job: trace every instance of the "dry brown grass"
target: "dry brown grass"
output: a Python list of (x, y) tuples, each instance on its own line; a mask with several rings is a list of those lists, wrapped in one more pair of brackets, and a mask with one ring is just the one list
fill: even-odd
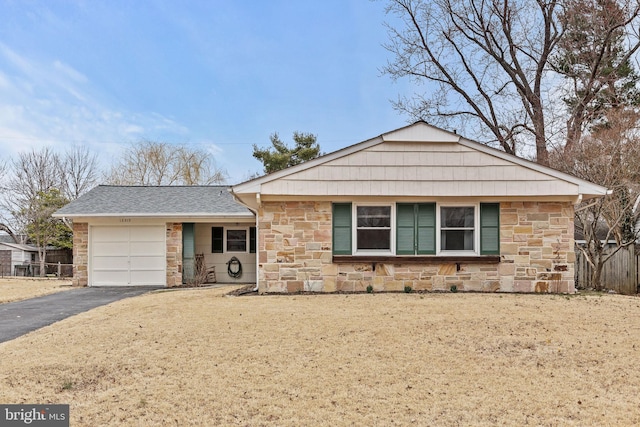
[(0, 401), (4, 403), (70, 403), (72, 426), (237, 425), (268, 425), (289, 426), (312, 425), (640, 425), (640, 376), (637, 364), (640, 347), (640, 298), (600, 295), (567, 297), (546, 295), (402, 294), (236, 297), (222, 296), (229, 289), (159, 292), (117, 302), (68, 319), (0, 346)]
[(45, 295), (71, 289), (71, 280), (64, 280), (40, 278), (26, 278), (10, 277), (8, 278), (0, 278), (0, 303), (12, 302)]

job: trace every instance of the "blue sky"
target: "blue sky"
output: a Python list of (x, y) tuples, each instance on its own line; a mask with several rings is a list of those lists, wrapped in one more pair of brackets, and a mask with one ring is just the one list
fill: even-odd
[(251, 156), (252, 145), (269, 146), (269, 135), (276, 131), (289, 144), (294, 130), (315, 133), (324, 152), (330, 152), (405, 125), (408, 119), (394, 111), (389, 101), (408, 91), (408, 82), (394, 82), (379, 71), (391, 57), (382, 45), (386, 40), (384, 2), (364, 0), (298, 0), (122, 1), (0, 0), (0, 148), (6, 159), (23, 150), (47, 146), (62, 150), (75, 144), (89, 145), (105, 165), (129, 143), (144, 139), (197, 145), (213, 152), (218, 165), (228, 171), (230, 185), (262, 170), (262, 165)]

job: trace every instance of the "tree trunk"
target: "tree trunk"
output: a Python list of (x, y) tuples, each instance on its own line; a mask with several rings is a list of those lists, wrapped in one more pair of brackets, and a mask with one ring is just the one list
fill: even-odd
[(40, 261), (39, 259), (40, 269), (39, 276), (41, 277), (45, 277), (45, 270), (46, 252), (46, 248), (41, 248), (39, 249), (39, 253)]
[(601, 291), (603, 287), (601, 282), (602, 278), (602, 273), (604, 264), (601, 258), (594, 263), (594, 267), (592, 271), (591, 280), (591, 285), (596, 291)]

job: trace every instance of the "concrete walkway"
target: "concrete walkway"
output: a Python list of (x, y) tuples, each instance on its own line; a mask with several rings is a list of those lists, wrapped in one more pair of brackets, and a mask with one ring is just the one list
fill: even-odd
[(40, 297), (15, 302), (0, 304), (0, 343), (11, 340), (32, 331), (43, 327), (79, 313), (126, 298), (140, 295), (159, 288), (149, 287), (87, 287), (74, 289)]

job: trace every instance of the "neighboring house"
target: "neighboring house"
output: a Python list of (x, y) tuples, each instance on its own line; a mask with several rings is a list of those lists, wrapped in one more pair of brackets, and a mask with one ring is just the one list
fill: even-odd
[(72, 220), (74, 235), (73, 250), (74, 266), (73, 283), (77, 286), (175, 286), (193, 281), (196, 259), (201, 258), (206, 269), (215, 268), (217, 283), (256, 283), (255, 232), (255, 215), (232, 198), (228, 186), (162, 186), (156, 187), (126, 186), (98, 186), (56, 212), (53, 216)]
[(369, 285), (375, 291), (403, 291), (407, 286), (415, 290), (452, 290), (516, 292), (574, 292), (574, 205), (583, 200), (607, 195), (606, 188), (519, 158), (418, 121), (414, 124), (287, 169), (233, 186), (232, 193), (243, 203), (257, 213), (258, 285), (260, 292), (335, 291), (365, 291)]
[(12, 238), (10, 243), (4, 239), (0, 243), (0, 272), (2, 276), (13, 275), (25, 276), (34, 274), (33, 264), (39, 263), (38, 247), (30, 245), (14, 243)]

